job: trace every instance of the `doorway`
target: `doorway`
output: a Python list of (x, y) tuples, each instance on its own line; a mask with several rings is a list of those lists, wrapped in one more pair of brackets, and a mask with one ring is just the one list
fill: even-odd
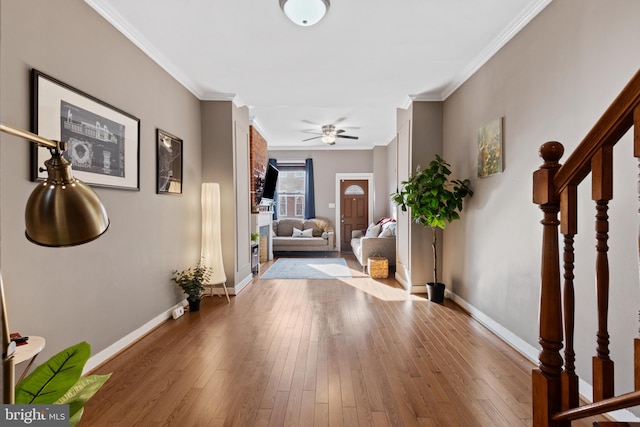
[(336, 211), (336, 234), (337, 232), (336, 241), (339, 250), (351, 250), (350, 241), (353, 230), (366, 229), (370, 221), (372, 210), (370, 193), (372, 193), (372, 174), (337, 174), (336, 199), (338, 205)]

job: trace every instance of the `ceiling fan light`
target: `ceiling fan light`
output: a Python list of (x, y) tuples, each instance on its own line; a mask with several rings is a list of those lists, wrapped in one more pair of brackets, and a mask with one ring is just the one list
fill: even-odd
[(311, 26), (319, 22), (324, 17), (330, 6), (329, 0), (279, 0), (280, 6), (287, 17), (294, 23), (301, 26)]
[(335, 136), (333, 136), (329, 134), (324, 134), (321, 139), (322, 141), (323, 142), (329, 144), (334, 144), (335, 142)]

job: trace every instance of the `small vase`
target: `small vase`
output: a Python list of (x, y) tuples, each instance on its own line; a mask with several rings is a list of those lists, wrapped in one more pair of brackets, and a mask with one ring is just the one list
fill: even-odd
[(189, 307), (189, 311), (192, 312), (199, 311), (201, 299), (198, 299), (194, 301), (188, 299)]

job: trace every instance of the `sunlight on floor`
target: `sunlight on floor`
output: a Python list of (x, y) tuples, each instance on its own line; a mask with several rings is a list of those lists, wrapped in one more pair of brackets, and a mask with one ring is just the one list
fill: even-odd
[(379, 282), (370, 277), (355, 277), (357, 278), (345, 279), (341, 279), (342, 282), (352, 287), (360, 290), (380, 300), (387, 301), (428, 301), (426, 294), (422, 296), (415, 294), (411, 294), (403, 288), (395, 288), (387, 284)]
[[(335, 278), (344, 277), (351, 277), (350, 271), (346, 264), (340, 262), (330, 263), (326, 263), (316, 264), (311, 262), (307, 264), (308, 267), (313, 269), (322, 273), (328, 277), (337, 277)], [(343, 258), (339, 260), (344, 261)]]

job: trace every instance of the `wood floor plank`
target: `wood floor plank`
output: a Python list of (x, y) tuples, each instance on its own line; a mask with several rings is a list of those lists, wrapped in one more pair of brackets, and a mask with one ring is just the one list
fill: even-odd
[(311, 426), (314, 424), (315, 414), (315, 392), (310, 390), (304, 390), (302, 394), (301, 404), (300, 409), (299, 426)]
[[(176, 320), (168, 320), (132, 346), (96, 369), (94, 373), (113, 372), (113, 376), (87, 405), (79, 427), (177, 426), (359, 426), (376, 427), (399, 426), (499, 426), (531, 426), (531, 371), (534, 365), (448, 300), (442, 305), (432, 304), (420, 296), (407, 294), (391, 276), (387, 279), (372, 279), (363, 273), (354, 257), (349, 255), (346, 259), (354, 278), (319, 280), (263, 280), (258, 276), (228, 304), (224, 298), (204, 298), (199, 312), (188, 313)], [(589, 427), (594, 418), (572, 423), (573, 427)], [(264, 273), (271, 262), (261, 268)]]

